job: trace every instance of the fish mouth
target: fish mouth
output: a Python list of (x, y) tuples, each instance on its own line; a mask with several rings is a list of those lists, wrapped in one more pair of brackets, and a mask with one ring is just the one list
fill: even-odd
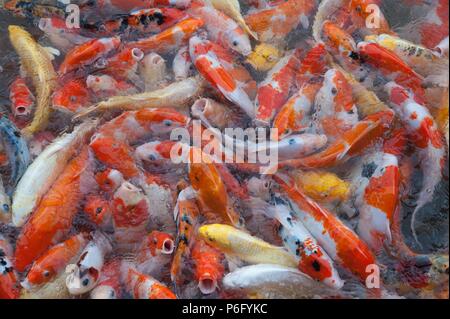
[(131, 52), (132, 54), (133, 59), (136, 61), (141, 61), (144, 57), (144, 53), (141, 49), (137, 48), (133, 48)]
[(162, 246), (161, 252), (164, 254), (165, 254), (169, 255), (173, 253), (175, 245), (174, 246), (174, 241), (171, 239), (165, 239)]
[(213, 276), (208, 273), (202, 276), (199, 280), (198, 287), (202, 293), (202, 294), (207, 295), (211, 294), (216, 291), (217, 287), (217, 281)]

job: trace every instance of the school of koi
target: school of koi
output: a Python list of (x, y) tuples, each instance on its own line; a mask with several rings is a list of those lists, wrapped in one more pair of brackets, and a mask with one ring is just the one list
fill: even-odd
[[(420, 249), (422, 232), (434, 232), (436, 225), (424, 225), (422, 215), (433, 199), (439, 184), (448, 182), (448, 0), (400, 0), (402, 7), (421, 12), (420, 18), (394, 27), (381, 0), (71, 0), (79, 10), (79, 27), (71, 26), (72, 12), (66, 11), (67, 0), (8, 0), (0, 2), (0, 11), (35, 24), (42, 34), (41, 39), (22, 25), (8, 25), (9, 41), (20, 63), (9, 89), (9, 105), (0, 113), (0, 299), (31, 298), (155, 299), (198, 298), (448, 298), (448, 246), (430, 253)], [(249, 152), (277, 150), (278, 162), (263, 175), (263, 163), (246, 161), (230, 163), (223, 160), (231, 151), (221, 144), (228, 139), (225, 128), (258, 128), (270, 129), (270, 142), (232, 140), (236, 147)], [(213, 132), (211, 139), (196, 145), (169, 139), (174, 131), (181, 128), (195, 134), (194, 120), (201, 122), (200, 132)], [(174, 163), (173, 151), (182, 145), (190, 162)], [(402, 200), (413, 198), (414, 208), (406, 220)], [(413, 235), (414, 247), (404, 239), (405, 228)], [(222, 151), (219, 155), (206, 151), (212, 143)], [(412, 185), (418, 171), (420, 184)]]

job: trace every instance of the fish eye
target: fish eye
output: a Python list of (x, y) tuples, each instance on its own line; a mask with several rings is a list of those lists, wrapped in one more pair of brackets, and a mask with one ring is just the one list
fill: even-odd
[(43, 276), (47, 278), (50, 276), (50, 271), (46, 270), (44, 271), (43, 272)]
[(333, 87), (331, 91), (332, 94), (335, 95), (338, 93), (337, 89)]
[(239, 42), (238, 44), (238, 40), (237, 42), (236, 40), (232, 42), (233, 47), (234, 46), (238, 46)]
[(83, 280), (82, 283), (83, 286), (88, 286), (89, 282), (89, 279), (87, 278)]
[(155, 161), (156, 160), (156, 156), (154, 154), (150, 154), (148, 157), (149, 160), (151, 161)]
[(356, 12), (360, 13), (361, 11), (362, 13), (362, 9), (360, 5), (359, 5), (355, 8)]
[(102, 207), (97, 207), (96, 209), (96, 213), (97, 215), (101, 213), (102, 211)]
[(164, 125), (169, 127), (172, 126), (172, 121), (170, 120), (164, 120), (163, 123)]
[(5, 212), (9, 212), (10, 208), (10, 206), (9, 205), (5, 203), (5, 205), (4, 203), (2, 207), (4, 211)]
[(72, 102), (76, 102), (77, 99), (76, 96), (70, 96), (70, 101)]

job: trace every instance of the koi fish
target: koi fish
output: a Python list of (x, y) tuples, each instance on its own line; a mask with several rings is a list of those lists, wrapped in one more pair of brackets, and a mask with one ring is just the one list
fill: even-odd
[(141, 49), (144, 53), (155, 52), (159, 54), (165, 54), (178, 49), (181, 45), (186, 44), (193, 34), (204, 25), (203, 20), (192, 18), (188, 18), (169, 28), (162, 32), (155, 35), (132, 42), (129, 42), (126, 46), (126, 48), (136, 48)]
[(88, 215), (89, 219), (97, 225), (102, 229), (108, 229), (112, 228), (112, 212), (111, 203), (106, 199), (101, 196), (93, 195), (89, 195), (86, 199), (86, 203), (83, 211)]
[(105, 124), (101, 127), (91, 141), (90, 146), (98, 160), (99, 160), (109, 167), (117, 170), (127, 178), (134, 177), (139, 175), (139, 170), (132, 155), (132, 150), (129, 143), (132, 143), (149, 134), (156, 134), (161, 135), (169, 133), (175, 128), (185, 126), (187, 122), (187, 117), (171, 109), (141, 109), (143, 110), (125, 112), (120, 116)]
[(140, 75), (144, 82), (145, 86), (145, 91), (150, 91), (158, 89), (163, 87), (167, 78), (167, 72), (166, 63), (164, 59), (159, 55), (155, 53), (150, 53), (144, 57), (139, 66)]
[(252, 31), (253, 30), (257, 34), (260, 41), (265, 42), (277, 42), (285, 39), (287, 35), (301, 24), (303, 28), (308, 29), (310, 24), (309, 17), (316, 5), (315, 1), (293, 0), (288, 0), (273, 6), (252, 12), (251, 12), (245, 16), (245, 21)]
[(134, 9), (145, 8), (172, 6), (182, 9), (189, 7), (191, 3), (191, 0), (147, 0), (144, 2), (141, 0), (100, 0), (96, 2), (96, 6), (102, 9), (109, 9), (114, 8), (122, 11), (127, 12)]
[(12, 247), (5, 237), (0, 233), (0, 299), (17, 299), (20, 294), (19, 288), (18, 279), (11, 260), (12, 254)]
[(351, 129), (357, 124), (359, 119), (357, 108), (353, 101), (353, 97), (351, 93), (351, 87), (341, 72), (334, 69), (330, 69), (325, 74), (324, 84), (317, 94), (315, 104), (315, 111), (313, 117), (315, 131), (326, 134), (331, 140), (338, 138), (345, 132)]
[(121, 284), (120, 280), (121, 272), (121, 262), (118, 260), (113, 260), (106, 263), (102, 268), (100, 278), (96, 286), (90, 293), (90, 299), (118, 299), (122, 296), (121, 289)]
[(194, 234), (198, 225), (198, 219), (200, 215), (200, 212), (195, 199), (195, 191), (190, 187), (180, 190), (174, 210), (174, 217), (177, 227), (176, 249), (171, 266), (170, 273), (172, 282), (177, 286), (183, 283), (182, 266), (190, 255), (190, 250), (194, 243), (195, 238)]
[(200, 239), (195, 241), (191, 254), (193, 260), (195, 264), (195, 273), (199, 288), (202, 293), (206, 295), (211, 294), (218, 288), (219, 282), (221, 282), (224, 272), (224, 267), (222, 263), (224, 258), (223, 254), (218, 250), (208, 245), (205, 241)]
[(8, 27), (10, 40), (21, 60), (21, 64), (25, 70), (27, 75), (31, 77), (36, 94), (36, 107), (32, 122), (21, 131), (25, 136), (29, 136), (46, 127), (49, 118), (50, 110), (50, 101), (51, 95), (56, 85), (57, 74), (54, 70), (51, 60), (45, 51), (32, 37), (26, 30), (18, 26), (11, 25)]
[(380, 34), (382, 35), (366, 36), (365, 41), (377, 43), (383, 47), (396, 53), (405, 63), (409, 65), (417, 72), (426, 78), (426, 82), (431, 82), (436, 85), (445, 86), (445, 82), (447, 81), (447, 77), (444, 71), (448, 68), (448, 60), (440, 57), (438, 53), (427, 48), (388, 34)]
[(48, 18), (41, 18), (38, 25), (39, 29), (44, 32), (49, 39), (53, 46), (57, 47), (56, 48), (65, 52), (69, 51), (75, 47), (92, 40), (91, 38), (84, 36), (80, 34), (79, 29), (75, 28), (68, 28), (67, 25), (66, 20), (58, 17), (52, 17)]
[(117, 190), (113, 196), (112, 209), (112, 213), (114, 229), (114, 237), (117, 243), (122, 247), (127, 247), (139, 242), (145, 235), (146, 231), (146, 227), (149, 221), (149, 204), (142, 190), (141, 190), (129, 182), (124, 182)]
[(35, 261), (26, 276), (25, 280), (21, 282), (22, 287), (28, 290), (35, 290), (40, 286), (52, 281), (63, 272), (68, 264), (75, 262), (80, 255), (82, 251), (89, 241), (87, 234), (80, 233), (71, 237), (65, 241), (52, 247)]
[(128, 80), (135, 84), (139, 83), (138, 82), (138, 67), (139, 63), (145, 56), (143, 51), (137, 48), (124, 48), (117, 53), (110, 57), (105, 59), (100, 59), (93, 65), (102, 71), (102, 73), (109, 75), (121, 80)]
[(279, 141), (295, 133), (301, 133), (307, 131), (310, 126), (311, 119), (310, 115), (313, 109), (317, 93), (321, 87), (320, 84), (312, 83), (307, 83), (284, 104), (274, 119), (272, 128), (277, 130), (277, 133), (272, 133), (271, 139)]
[(71, 79), (62, 85), (60, 88), (56, 89), (52, 97), (52, 108), (67, 114), (71, 114), (79, 112), (91, 104), (92, 95), (88, 89), (85, 79)]
[(351, 230), (330, 212), (320, 206), (312, 200), (304, 195), (302, 191), (294, 186), (292, 180), (286, 180), (284, 176), (275, 175), (274, 179), (281, 187), (287, 195), (296, 215), (332, 259), (336, 261), (364, 282), (369, 274), (367, 267), (376, 263), (376, 259), (366, 244)]
[(183, 11), (173, 8), (167, 8), (163, 7), (161, 8), (154, 8), (135, 10), (125, 14), (118, 14), (113, 16), (111, 20), (103, 21), (93, 24), (84, 23), (83, 28), (90, 30), (101, 30), (102, 35), (113, 35), (117, 33), (129, 33), (136, 31), (143, 33), (159, 33), (171, 27), (183, 19), (187, 18), (187, 14)]
[(247, 57), (247, 61), (254, 69), (258, 71), (265, 72), (271, 70), (282, 57), (282, 54), (280, 50), (274, 46), (265, 43), (261, 43), (255, 47), (252, 53)]
[(0, 222), (5, 223), (9, 223), (11, 220), (11, 210), (10, 205), (11, 207), (11, 201), (9, 195), (6, 194), (5, 189), (3, 184), (3, 180), (0, 175)]
[(188, 11), (191, 15), (203, 21), (208, 34), (209, 39), (213, 42), (230, 50), (238, 53), (244, 56), (248, 56), (252, 50), (250, 41), (247, 35), (235, 21), (224, 13), (210, 6), (193, 6)]
[(201, 39), (200, 37), (194, 36), (189, 40), (190, 55), (195, 66), (200, 73), (211, 85), (217, 89), (230, 101), (238, 105), (250, 118), (254, 118), (255, 114), (255, 109), (253, 103), (247, 93), (243, 88), (243, 84), (235, 80), (228, 70), (226, 70), (215, 52), (210, 50), (212, 45), (209, 41)]
[(362, 239), (376, 252), (380, 252), (384, 244), (390, 244), (392, 239), (391, 230), (393, 215), (397, 207), (399, 199), (399, 192), (400, 176), (398, 160), (396, 156), (392, 154), (378, 151), (365, 156), (356, 170), (353, 187), (355, 199), (355, 205), (359, 212), (359, 217), (357, 232)]
[(145, 274), (150, 274), (156, 278), (161, 278), (164, 274), (172, 260), (172, 255), (175, 249), (175, 245), (174, 238), (170, 234), (153, 230), (150, 234), (146, 235), (140, 246), (137, 250), (136, 256), (134, 260), (137, 270)]
[(107, 98), (113, 96), (135, 94), (137, 93), (137, 89), (132, 85), (124, 81), (117, 80), (113, 77), (108, 75), (98, 75), (100, 76), (89, 75), (86, 79), (86, 87), (92, 91), (97, 97), (102, 98)]
[(84, 67), (94, 62), (100, 58), (105, 56), (114, 50), (118, 48), (121, 43), (120, 37), (114, 37), (108, 38), (94, 39), (88, 42), (82, 44), (74, 48), (67, 53), (64, 60), (61, 64), (58, 72), (60, 76), (64, 75), (79, 68)]
[(152, 276), (143, 274), (136, 270), (133, 266), (125, 265), (123, 272), (123, 280), (125, 284), (126, 289), (131, 295), (135, 299), (177, 299), (175, 294), (166, 286), (152, 277)]
[(349, 199), (351, 192), (350, 183), (343, 180), (333, 173), (321, 170), (305, 171), (298, 170), (293, 172), (291, 175), (295, 180), (296, 185), (303, 190), (308, 197), (320, 203), (344, 202)]
[(173, 218), (174, 197), (172, 193), (172, 190), (169, 184), (163, 180), (152, 174), (146, 174), (145, 181), (140, 184), (150, 204), (151, 202), (152, 204), (149, 211), (151, 224), (157, 226), (159, 229), (169, 233), (175, 233), (176, 229), (176, 225)]
[(75, 115), (74, 120), (85, 117), (96, 112), (104, 112), (110, 110), (142, 111), (147, 108), (154, 108), (165, 107), (182, 108), (188, 105), (190, 101), (198, 96), (202, 92), (203, 88), (202, 82), (199, 78), (193, 77), (185, 80), (173, 83), (163, 88), (158, 90), (125, 96), (115, 96), (91, 106)]
[[(202, 214), (206, 214), (212, 220), (218, 219), (223, 222), (233, 225), (240, 225), (240, 219), (238, 213), (232, 206), (230, 198), (225, 189), (225, 185), (218, 170), (215, 165), (211, 162), (208, 163), (204, 161), (196, 162), (194, 161), (189, 164), (189, 177), (192, 187), (197, 193), (197, 198), (201, 206)], [(193, 148), (191, 151), (192, 156), (200, 155), (201, 150)]]
[(198, 230), (199, 236), (205, 240), (210, 245), (216, 248), (226, 254), (240, 259), (248, 263), (255, 264), (275, 264), (294, 268), (298, 265), (294, 255), (292, 255), (282, 247), (274, 246), (260, 239), (250, 235), (244, 231), (238, 230), (238, 229), (228, 225), (214, 224), (202, 225)]
[(117, 189), (124, 181), (124, 178), (122, 174), (118, 171), (110, 168), (106, 168), (105, 170), (99, 172), (95, 175), (95, 179), (100, 189), (107, 194), (112, 195)]
[(273, 264), (256, 264), (239, 268), (225, 275), (222, 282), (225, 289), (229, 291), (236, 291), (250, 296), (254, 295), (269, 298), (313, 298), (318, 294), (323, 295), (326, 289), (298, 270), (294, 268)]
[(17, 227), (23, 226), (32, 212), (53, 184), (61, 175), (70, 159), (79, 151), (82, 145), (92, 134), (97, 124), (96, 120), (88, 120), (74, 128), (73, 133), (66, 133), (56, 139), (32, 162), (19, 182), (12, 197), (12, 218), (13, 224)]
[(177, 81), (186, 79), (190, 76), (192, 75), (194, 67), (193, 66), (192, 60), (189, 53), (189, 48), (188, 46), (184, 46), (178, 50), (173, 60), (172, 66), (175, 78)]
[(17, 77), (15, 81), (11, 84), (10, 89), (10, 94), (11, 108), (12, 114), (16, 117), (24, 117), (26, 118), (30, 116), (33, 110), (35, 103), (35, 98), (33, 94), (28, 87), (26, 83), (25, 79), (21, 78), (22, 77)]
[(298, 269), (303, 273), (309, 276), (313, 279), (319, 281), (332, 288), (336, 289), (340, 289), (344, 284), (335, 268), (331, 259), (321, 247), (310, 233), (301, 222), (294, 215), (286, 205), (282, 204), (278, 204), (275, 206), (271, 206), (266, 214), (274, 218), (280, 222), (279, 234), (282, 239), (285, 246), (290, 252), (298, 258)]
[(101, 271), (105, 263), (105, 255), (112, 251), (112, 247), (109, 238), (99, 231), (98, 231), (93, 234), (93, 238), (83, 250), (76, 264), (67, 265), (66, 270), (69, 274), (66, 278), (66, 285), (70, 294), (75, 295), (80, 295), (89, 292), (96, 286), (100, 279)]
[(270, 71), (265, 80), (258, 85), (258, 94), (256, 100), (256, 106), (257, 110), (256, 117), (256, 123), (268, 126), (270, 122), (287, 100), (294, 82), (295, 71), (298, 67), (300, 50), (296, 50), (296, 51), (289, 53), (276, 64), (274, 68)]
[(416, 222), (416, 217), (419, 210), (425, 205), (432, 200), (435, 188), (442, 178), (442, 171), (445, 164), (445, 159), (446, 155), (444, 138), (438, 128), (434, 119), (426, 107), (420, 104), (408, 90), (393, 82), (386, 84), (385, 90), (389, 95), (390, 101), (395, 111), (406, 127), (412, 141), (418, 150), (420, 164), (424, 176), (421, 190), (417, 201), (417, 205), (413, 213), (411, 223), (413, 234), (417, 242), (419, 242), (414, 226)]
[[(3, 115), (1, 115), (0, 120), (0, 138), (4, 146), (11, 168), (10, 183), (10, 187), (14, 188), (24, 174), (27, 168), (31, 161), (28, 147), (26, 142), (23, 136), (11, 121)], [(9, 191), (10, 193), (13, 191)]]
[(227, 106), (216, 101), (212, 99), (206, 98), (202, 98), (195, 101), (191, 108), (191, 112), (193, 117), (198, 119), (205, 123), (208, 123), (208, 125), (220, 129), (235, 127), (239, 127), (242, 125), (242, 121), (239, 117), (238, 113), (234, 112)]
[(221, 11), (230, 17), (237, 22), (242, 29), (256, 40), (258, 40), (256, 33), (252, 31), (246, 23), (241, 13), (241, 8), (238, 0), (232, 0), (228, 1), (220, 0), (208, 0), (216, 9)]
[(41, 200), (28, 221), (22, 229), (16, 244), (15, 259), (15, 265), (18, 271), (22, 272), (34, 261), (51, 246), (59, 242), (69, 230), (73, 219), (77, 211), (77, 206), (83, 195), (83, 191), (81, 187), (82, 177), (89, 173), (89, 168), (88, 149), (84, 148), (79, 155), (74, 158), (64, 169)]

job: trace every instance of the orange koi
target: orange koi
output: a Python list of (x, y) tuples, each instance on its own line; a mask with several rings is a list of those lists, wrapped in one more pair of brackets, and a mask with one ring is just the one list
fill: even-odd
[(15, 265), (18, 271), (22, 272), (35, 260), (51, 246), (59, 242), (69, 230), (73, 219), (77, 211), (77, 207), (83, 196), (82, 188), (80, 188), (82, 176), (89, 173), (90, 160), (88, 154), (88, 149), (84, 148), (79, 155), (72, 160), (66, 167), (63, 172), (54, 183), (47, 193), (41, 200), (38, 206), (28, 221), (22, 229), (16, 244), (15, 259)]

